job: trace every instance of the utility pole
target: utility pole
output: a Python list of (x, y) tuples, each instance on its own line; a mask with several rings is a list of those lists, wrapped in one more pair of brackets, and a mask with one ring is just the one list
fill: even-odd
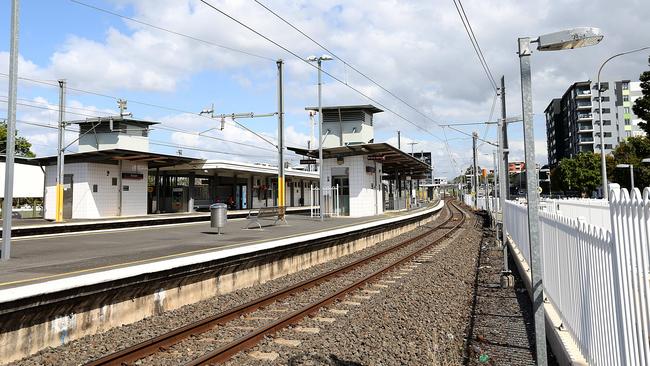
[(401, 149), (401, 133), (398, 129), (397, 134), (397, 139), (398, 149)]
[(324, 160), (323, 155), (323, 130), (322, 95), (322, 59), (318, 58), (317, 64), (318, 68), (318, 106), (319, 128), (319, 198), (319, 211), (320, 221), (324, 221), (324, 213), (325, 207), (324, 190), (325, 186), (324, 179), (325, 177), (323, 164)]
[(19, 8), (19, 0), (12, 0), (11, 25), (9, 72), (7, 124), (6, 158), (5, 165), (5, 188), (3, 205), (2, 210), (3, 216), (2, 251), (0, 255), (0, 260), (5, 261), (10, 259), (11, 243), (12, 213), (13, 201), (14, 165), (15, 143), (16, 106), (17, 90), (18, 48)]
[[(284, 111), (283, 88), (283, 60), (276, 60), (278, 71), (278, 183), (278, 206), (281, 207), (285, 207), (285, 189), (284, 154), (283, 156), (284, 148)], [(285, 212), (283, 208), (281, 208), (279, 218), (284, 219)]]
[[(501, 228), (501, 236), (499, 236), (499, 223), (497, 223), (497, 240), (501, 237), (500, 243), (503, 249), (503, 266), (501, 274), (501, 281), (502, 287), (511, 287), (513, 283), (513, 279), (508, 264), (508, 247), (505, 242), (505, 233), (503, 230), (503, 226), (505, 210), (505, 203), (509, 196), (509, 170), (507, 145), (508, 147), (507, 137), (506, 104), (505, 95), (505, 85), (504, 76), (501, 76), (501, 83), (500, 93), (501, 101), (501, 118), (499, 121), (498, 136), (499, 140), (498, 153), (501, 163), (499, 171), (499, 200)], [(496, 216), (499, 217), (498, 211)]]
[(473, 180), (472, 184), (474, 209), (477, 210), (478, 192), (478, 183), (477, 160), (477, 143), (478, 135), (477, 131), (472, 133), (473, 157)]
[(59, 106), (58, 129), (57, 167), (56, 193), (55, 218), (55, 222), (63, 222), (63, 196), (64, 188), (63, 190), (64, 178), (64, 153), (65, 123), (65, 114), (66, 80), (58, 80), (59, 88)]
[[(501, 87), (500, 91), (501, 101), (501, 107), (502, 117), (500, 121), (501, 140), (500, 144), (500, 155), (503, 160), (502, 169), (502, 174), (499, 178), (502, 179), (502, 189), (501, 193), (502, 199), (501, 203), (510, 198), (509, 169), (509, 158), (508, 135), (508, 124), (506, 120), (506, 102), (505, 79), (503, 75), (501, 78)], [(505, 206), (501, 205), (502, 209)]]

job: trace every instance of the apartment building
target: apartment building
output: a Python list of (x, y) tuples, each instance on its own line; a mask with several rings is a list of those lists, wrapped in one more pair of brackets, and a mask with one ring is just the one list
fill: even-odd
[[(557, 165), (562, 158), (572, 157), (581, 152), (600, 152), (600, 133), (597, 82), (589, 81), (580, 81), (570, 86), (561, 98), (553, 98), (545, 110), (548, 153), (548, 163), (552, 166)], [(645, 134), (638, 126), (639, 119), (632, 111), (632, 105), (637, 98), (642, 96), (640, 82), (632, 82), (628, 79), (619, 81), (601, 81), (603, 136), (604, 151), (609, 154), (620, 142), (629, 137)]]

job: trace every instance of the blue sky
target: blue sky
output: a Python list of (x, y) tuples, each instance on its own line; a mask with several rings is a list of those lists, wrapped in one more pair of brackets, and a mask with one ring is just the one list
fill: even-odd
[[(151, 140), (182, 146), (184, 156), (272, 162), (275, 157), (270, 144), (229, 124), (224, 131), (212, 131), (212, 136), (257, 147), (245, 146), (168, 130), (174, 128), (195, 133), (216, 126), (218, 122), (177, 111), (197, 112), (214, 102), (217, 113), (249, 112), (264, 113), (276, 111), (276, 62), (221, 49), (139, 25), (65, 0), (21, 0), (19, 75), (51, 83), (62, 77), (74, 88), (127, 99), (133, 116), (164, 122), (151, 136)], [(440, 124), (488, 120), (494, 96), (473, 51), (452, 2), (380, 0), (371, 4), (366, 1), (309, 1), (269, 0), (266, 4), (360, 70)], [(539, 34), (574, 26), (601, 26), (606, 39), (596, 47), (563, 52), (533, 54), (533, 82), (537, 154), (540, 164), (546, 161), (543, 111), (552, 97), (560, 96), (571, 82), (593, 78), (599, 64), (613, 53), (650, 44), (650, 5), (640, 0), (621, 3), (602, 0), (578, 4), (572, 1), (538, 1), (534, 12), (519, 1), (467, 1), (463, 4), (496, 79), (505, 74), (509, 116), (521, 115), (516, 37)], [(287, 144), (305, 146), (311, 132), (304, 106), (316, 104), (316, 70), (197, 1), (114, 0), (110, 1), (82, 0), (87, 3), (201, 39), (275, 59), (285, 58), (285, 108), (287, 112)], [(376, 117), (376, 141), (395, 142), (396, 131), (401, 129), (405, 151), (407, 142), (417, 141), (416, 150), (432, 150), (438, 175), (453, 176), (470, 162), (472, 141), (464, 135), (448, 130), (449, 152), (442, 140), (444, 131), (338, 61), (325, 63), (327, 70), (423, 129), (416, 128), (387, 110)], [(212, 0), (212, 4), (257, 29), (303, 57), (325, 52), (251, 1)], [(114, 99), (69, 90), (67, 119), (117, 112)], [(58, 94), (56, 88), (22, 81), (18, 93), (22, 103), (56, 109)], [(636, 79), (647, 66), (647, 55), (640, 54), (609, 64), (604, 77)], [(324, 105), (372, 103), (332, 79), (324, 77)], [(56, 130), (18, 123), (19, 130), (32, 141), (38, 155), (53, 155)], [(48, 124), (56, 122), (56, 112), (20, 105), (18, 119)], [(238, 121), (273, 139), (278, 124), (274, 117)], [(9, 26), (6, 20), (0, 30), (0, 72), (8, 73)], [(519, 124), (510, 128), (512, 158), (521, 158), (523, 147)], [(0, 4), (0, 19), (9, 19), (10, 0)], [(180, 147), (152, 145), (152, 151), (175, 153)], [(6, 96), (6, 77), (0, 77), (1, 96)], [(168, 107), (172, 110), (141, 105), (138, 101)], [(469, 133), (474, 129), (484, 134), (484, 127), (462, 127)], [(496, 139), (493, 127), (485, 135), (488, 140)], [(481, 163), (491, 165), (491, 157), (482, 155)], [(482, 154), (491, 154), (492, 148), (484, 144)], [(0, 113), (6, 114), (6, 103), (0, 102)], [(206, 150), (226, 152), (218, 155)], [(500, 114), (498, 103), (494, 115)]]

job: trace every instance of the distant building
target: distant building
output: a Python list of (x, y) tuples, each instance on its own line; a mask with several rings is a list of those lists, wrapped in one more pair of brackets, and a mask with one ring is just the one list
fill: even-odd
[(436, 186), (447, 185), (448, 183), (447, 177), (434, 177), (433, 180), (433, 185)]
[(514, 162), (509, 162), (509, 164), (508, 168), (509, 174), (516, 174), (520, 173), (525, 170), (525, 163), (521, 161), (512, 161)]
[[(581, 152), (600, 152), (600, 135), (597, 82), (589, 81), (582, 81), (575, 83), (569, 87), (561, 98), (556, 98), (551, 101), (545, 110), (548, 153), (548, 163), (552, 166), (557, 165), (563, 158), (572, 157)], [(601, 80), (602, 110), (604, 149), (609, 154), (622, 141), (629, 137), (643, 135), (643, 131), (638, 126), (639, 118), (632, 113), (633, 101), (642, 96), (640, 83), (626, 80), (608, 82)]]

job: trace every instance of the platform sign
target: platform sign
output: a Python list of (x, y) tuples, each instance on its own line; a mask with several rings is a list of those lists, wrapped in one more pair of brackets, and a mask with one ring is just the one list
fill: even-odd
[(300, 162), (300, 164), (308, 165), (317, 164), (317, 160), (313, 159), (301, 159)]

